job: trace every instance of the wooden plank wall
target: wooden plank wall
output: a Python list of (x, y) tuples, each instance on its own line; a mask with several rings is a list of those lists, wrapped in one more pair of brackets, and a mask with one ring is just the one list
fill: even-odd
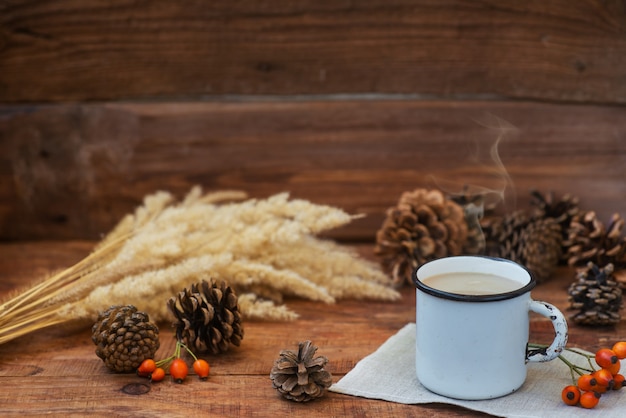
[[(387, 207), (393, 205), (403, 190), (438, 185), (457, 192), (465, 183), (503, 193), (507, 210), (526, 205), (529, 188), (576, 194), (585, 208), (595, 210), (606, 220), (614, 211), (626, 216), (626, 4), (622, 1), (516, 0), (406, 0), (320, 1), (294, 0), (218, 2), (155, 0), (63, 0), (49, 1), (5, 0), (0, 3), (0, 240), (97, 239), (147, 194), (162, 188), (181, 196), (195, 183), (207, 189), (241, 189), (258, 198), (286, 190), (299, 197), (369, 215), (333, 235), (346, 240), (371, 241)], [(497, 143), (498, 159), (489, 153)]]

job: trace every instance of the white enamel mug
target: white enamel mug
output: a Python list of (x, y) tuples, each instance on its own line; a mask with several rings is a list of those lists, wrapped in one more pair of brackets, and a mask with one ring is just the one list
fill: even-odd
[[(530, 299), (530, 292), (536, 283), (529, 271), (518, 264), (508, 260), (477, 256), (459, 256), (439, 259), (426, 263), (417, 269), (414, 278), (416, 289), (416, 370), (418, 379), (424, 387), (435, 393), (451, 398), (473, 400), (496, 398), (512, 393), (521, 387), (526, 378), (526, 362), (546, 362), (559, 356), (567, 342), (567, 323), (562, 313), (552, 305)], [(445, 274), (460, 274), (481, 273), (512, 279), (520, 285), (517, 289), (503, 293), (476, 295), (447, 292), (428, 286), (423, 282), (434, 276)], [(555, 338), (546, 350), (531, 350), (527, 348), (529, 333), (529, 314), (530, 310), (551, 319), (555, 332)]]

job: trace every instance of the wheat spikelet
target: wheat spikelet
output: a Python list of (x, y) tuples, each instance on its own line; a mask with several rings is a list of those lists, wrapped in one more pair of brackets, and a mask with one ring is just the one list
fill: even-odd
[(389, 278), (379, 269), (378, 265), (359, 258), (356, 253), (331, 241), (309, 237), (305, 237), (296, 243), (288, 245), (275, 245), (266, 247), (264, 251), (255, 258), (256, 262), (272, 265), (276, 268), (291, 270), (328, 289), (330, 295), (336, 298), (345, 298), (395, 300), (399, 297), (398, 293), (390, 289), (388, 285)]
[(261, 299), (254, 293), (241, 293), (238, 299), (241, 311), (246, 312), (246, 317), (252, 319), (283, 321), (290, 321), (298, 318), (298, 314), (288, 309), (285, 305), (276, 306), (272, 300)]

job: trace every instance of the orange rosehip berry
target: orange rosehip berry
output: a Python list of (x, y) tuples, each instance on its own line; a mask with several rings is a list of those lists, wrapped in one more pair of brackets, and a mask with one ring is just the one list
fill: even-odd
[(165, 376), (165, 370), (162, 368), (158, 367), (151, 373), (150, 378), (151, 382), (159, 382), (163, 380)]
[(577, 385), (580, 390), (585, 391), (593, 391), (597, 389), (598, 387), (598, 383), (595, 377), (591, 374), (584, 374), (579, 377), (577, 381)]
[(601, 394), (606, 393), (609, 389), (609, 387), (607, 386), (598, 385), (594, 390), (595, 393)]
[(155, 361), (152, 359), (145, 359), (140, 365), (137, 370), (137, 374), (142, 377), (148, 377), (157, 367)]
[(625, 386), (626, 386), (626, 380), (624, 376), (624, 375), (618, 373), (613, 376), (614, 380), (613, 390), (619, 390)]
[(172, 363), (169, 370), (170, 374), (176, 383), (182, 383), (185, 379), (188, 373), (188, 367), (185, 361), (180, 358), (175, 358)]
[(202, 359), (197, 359), (193, 364), (192, 366), (194, 371), (198, 376), (201, 380), (206, 380), (208, 377), (210, 370), (210, 366), (208, 362)]
[(562, 399), (565, 404), (573, 406), (578, 404), (580, 399), (581, 393), (578, 387), (573, 385), (570, 385), (565, 387), (562, 391)]
[(613, 365), (619, 362), (618, 357), (612, 349), (606, 348), (602, 348), (596, 352), (595, 357), (596, 362), (600, 367), (604, 368), (608, 368)]
[(593, 376), (596, 380), (599, 386), (604, 387), (611, 388), (614, 382), (613, 375), (609, 370), (605, 369), (601, 369), (596, 371), (592, 374)]
[(605, 367), (603, 368), (607, 370), (613, 375), (614, 375), (618, 374), (621, 368), (621, 364), (622, 363), (618, 362), (614, 364), (609, 366), (610, 367)]
[(612, 349), (619, 359), (625, 359), (626, 357), (626, 341), (618, 341), (620, 342), (615, 343)]
[(601, 396), (599, 393), (591, 391), (587, 392), (585, 392), (581, 394), (579, 402), (582, 407), (585, 408), (590, 409), (595, 407), (598, 403)]

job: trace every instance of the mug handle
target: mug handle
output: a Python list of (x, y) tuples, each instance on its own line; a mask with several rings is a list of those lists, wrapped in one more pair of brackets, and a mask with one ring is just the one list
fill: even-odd
[(531, 349), (526, 349), (526, 362), (546, 362), (558, 357), (565, 347), (568, 339), (568, 328), (566, 320), (562, 313), (554, 306), (546, 302), (530, 300), (529, 311), (537, 313), (550, 319), (553, 325), (555, 332), (555, 337), (551, 345), (545, 348)]

